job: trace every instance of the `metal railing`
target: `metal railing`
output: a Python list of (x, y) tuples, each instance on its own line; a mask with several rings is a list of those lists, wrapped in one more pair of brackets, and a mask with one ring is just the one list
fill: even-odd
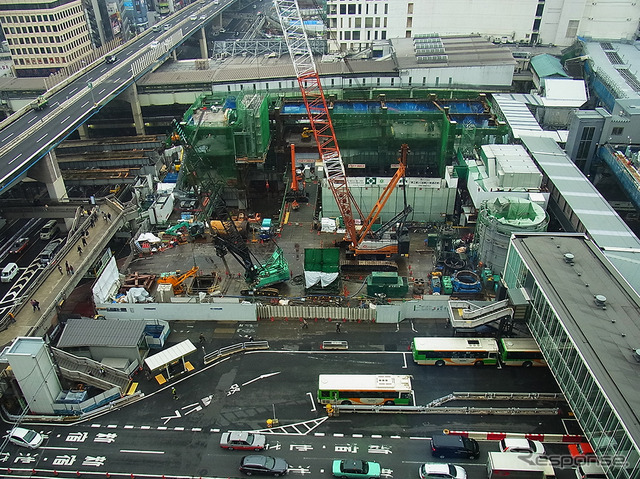
[(240, 343), (225, 347), (204, 355), (204, 363), (208, 364), (221, 358), (238, 353), (253, 350), (265, 350), (269, 349), (269, 345), (267, 341), (253, 341), (249, 342)]

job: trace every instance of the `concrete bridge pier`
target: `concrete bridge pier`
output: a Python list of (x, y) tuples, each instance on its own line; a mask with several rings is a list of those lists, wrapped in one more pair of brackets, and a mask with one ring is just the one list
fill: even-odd
[(204, 27), (200, 29), (200, 37), (199, 41), (200, 51), (201, 58), (205, 60), (208, 59), (208, 52), (206, 34), (205, 29)]
[[(49, 197), (54, 201), (59, 202), (68, 202), (69, 200), (63, 178), (61, 174), (54, 150), (51, 150), (37, 163), (29, 169), (28, 176), (40, 182), (44, 183), (47, 189)], [(67, 232), (71, 226), (73, 219), (65, 218), (65, 224)]]
[(142, 136), (146, 134), (145, 131), (144, 122), (137, 92), (137, 88), (136, 83), (131, 83), (133, 84), (122, 93), (125, 95), (125, 100), (130, 103), (134, 120), (135, 130), (136, 128), (136, 134)]
[(80, 139), (83, 140), (89, 139), (89, 132), (87, 124), (86, 123), (81, 125), (80, 125), (77, 130), (79, 134)]

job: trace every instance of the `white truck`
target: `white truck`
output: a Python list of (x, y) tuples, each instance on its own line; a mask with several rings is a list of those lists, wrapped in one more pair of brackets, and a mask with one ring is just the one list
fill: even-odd
[(510, 479), (555, 479), (555, 472), (550, 462), (547, 458), (537, 454), (527, 454), (508, 452), (489, 452), (487, 464), (488, 479), (502, 479), (507, 477)]

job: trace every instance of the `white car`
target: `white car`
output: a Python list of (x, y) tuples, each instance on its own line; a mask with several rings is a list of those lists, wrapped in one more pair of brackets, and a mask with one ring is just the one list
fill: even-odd
[(158, 41), (153, 41), (148, 44), (148, 45), (150, 49), (154, 49), (158, 47), (159, 43)]
[(202, 20), (206, 20), (207, 16), (206, 18), (206, 15), (200, 15), (199, 19)]
[(19, 446), (26, 447), (32, 449), (36, 449), (42, 444), (43, 440), (43, 436), (35, 431), (33, 430), (20, 427), (16, 427), (9, 431), (8, 432), (8, 437), (9, 441)]
[(433, 463), (426, 463), (419, 467), (419, 477), (422, 479), (467, 479), (467, 474), (464, 468), (453, 464)]
[(500, 451), (505, 452), (525, 453), (534, 454), (544, 454), (545, 450), (543, 444), (539, 441), (532, 440), (521, 438), (505, 438), (500, 441)]
[(199, 18), (195, 15), (192, 15), (189, 17), (191, 21), (195, 21)]

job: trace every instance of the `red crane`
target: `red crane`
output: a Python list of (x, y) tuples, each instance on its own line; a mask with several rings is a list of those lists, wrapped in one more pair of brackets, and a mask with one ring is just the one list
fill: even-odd
[[(350, 243), (349, 247), (353, 255), (381, 255), (390, 256), (399, 252), (397, 239), (373, 238), (369, 234), (382, 209), (406, 171), (406, 153), (409, 149), (404, 145), (398, 169), (388, 186), (384, 190), (370, 214), (365, 218), (349, 190), (343, 162), (340, 153), (329, 111), (311, 49), (304, 27), (297, 0), (273, 0), (289, 51), (315, 139), (324, 168), (328, 184), (332, 192), (345, 225), (346, 232), (345, 239)], [(411, 212), (411, 207), (406, 206), (400, 217), (402, 223)], [(362, 221), (362, 227), (357, 229), (354, 208)]]

